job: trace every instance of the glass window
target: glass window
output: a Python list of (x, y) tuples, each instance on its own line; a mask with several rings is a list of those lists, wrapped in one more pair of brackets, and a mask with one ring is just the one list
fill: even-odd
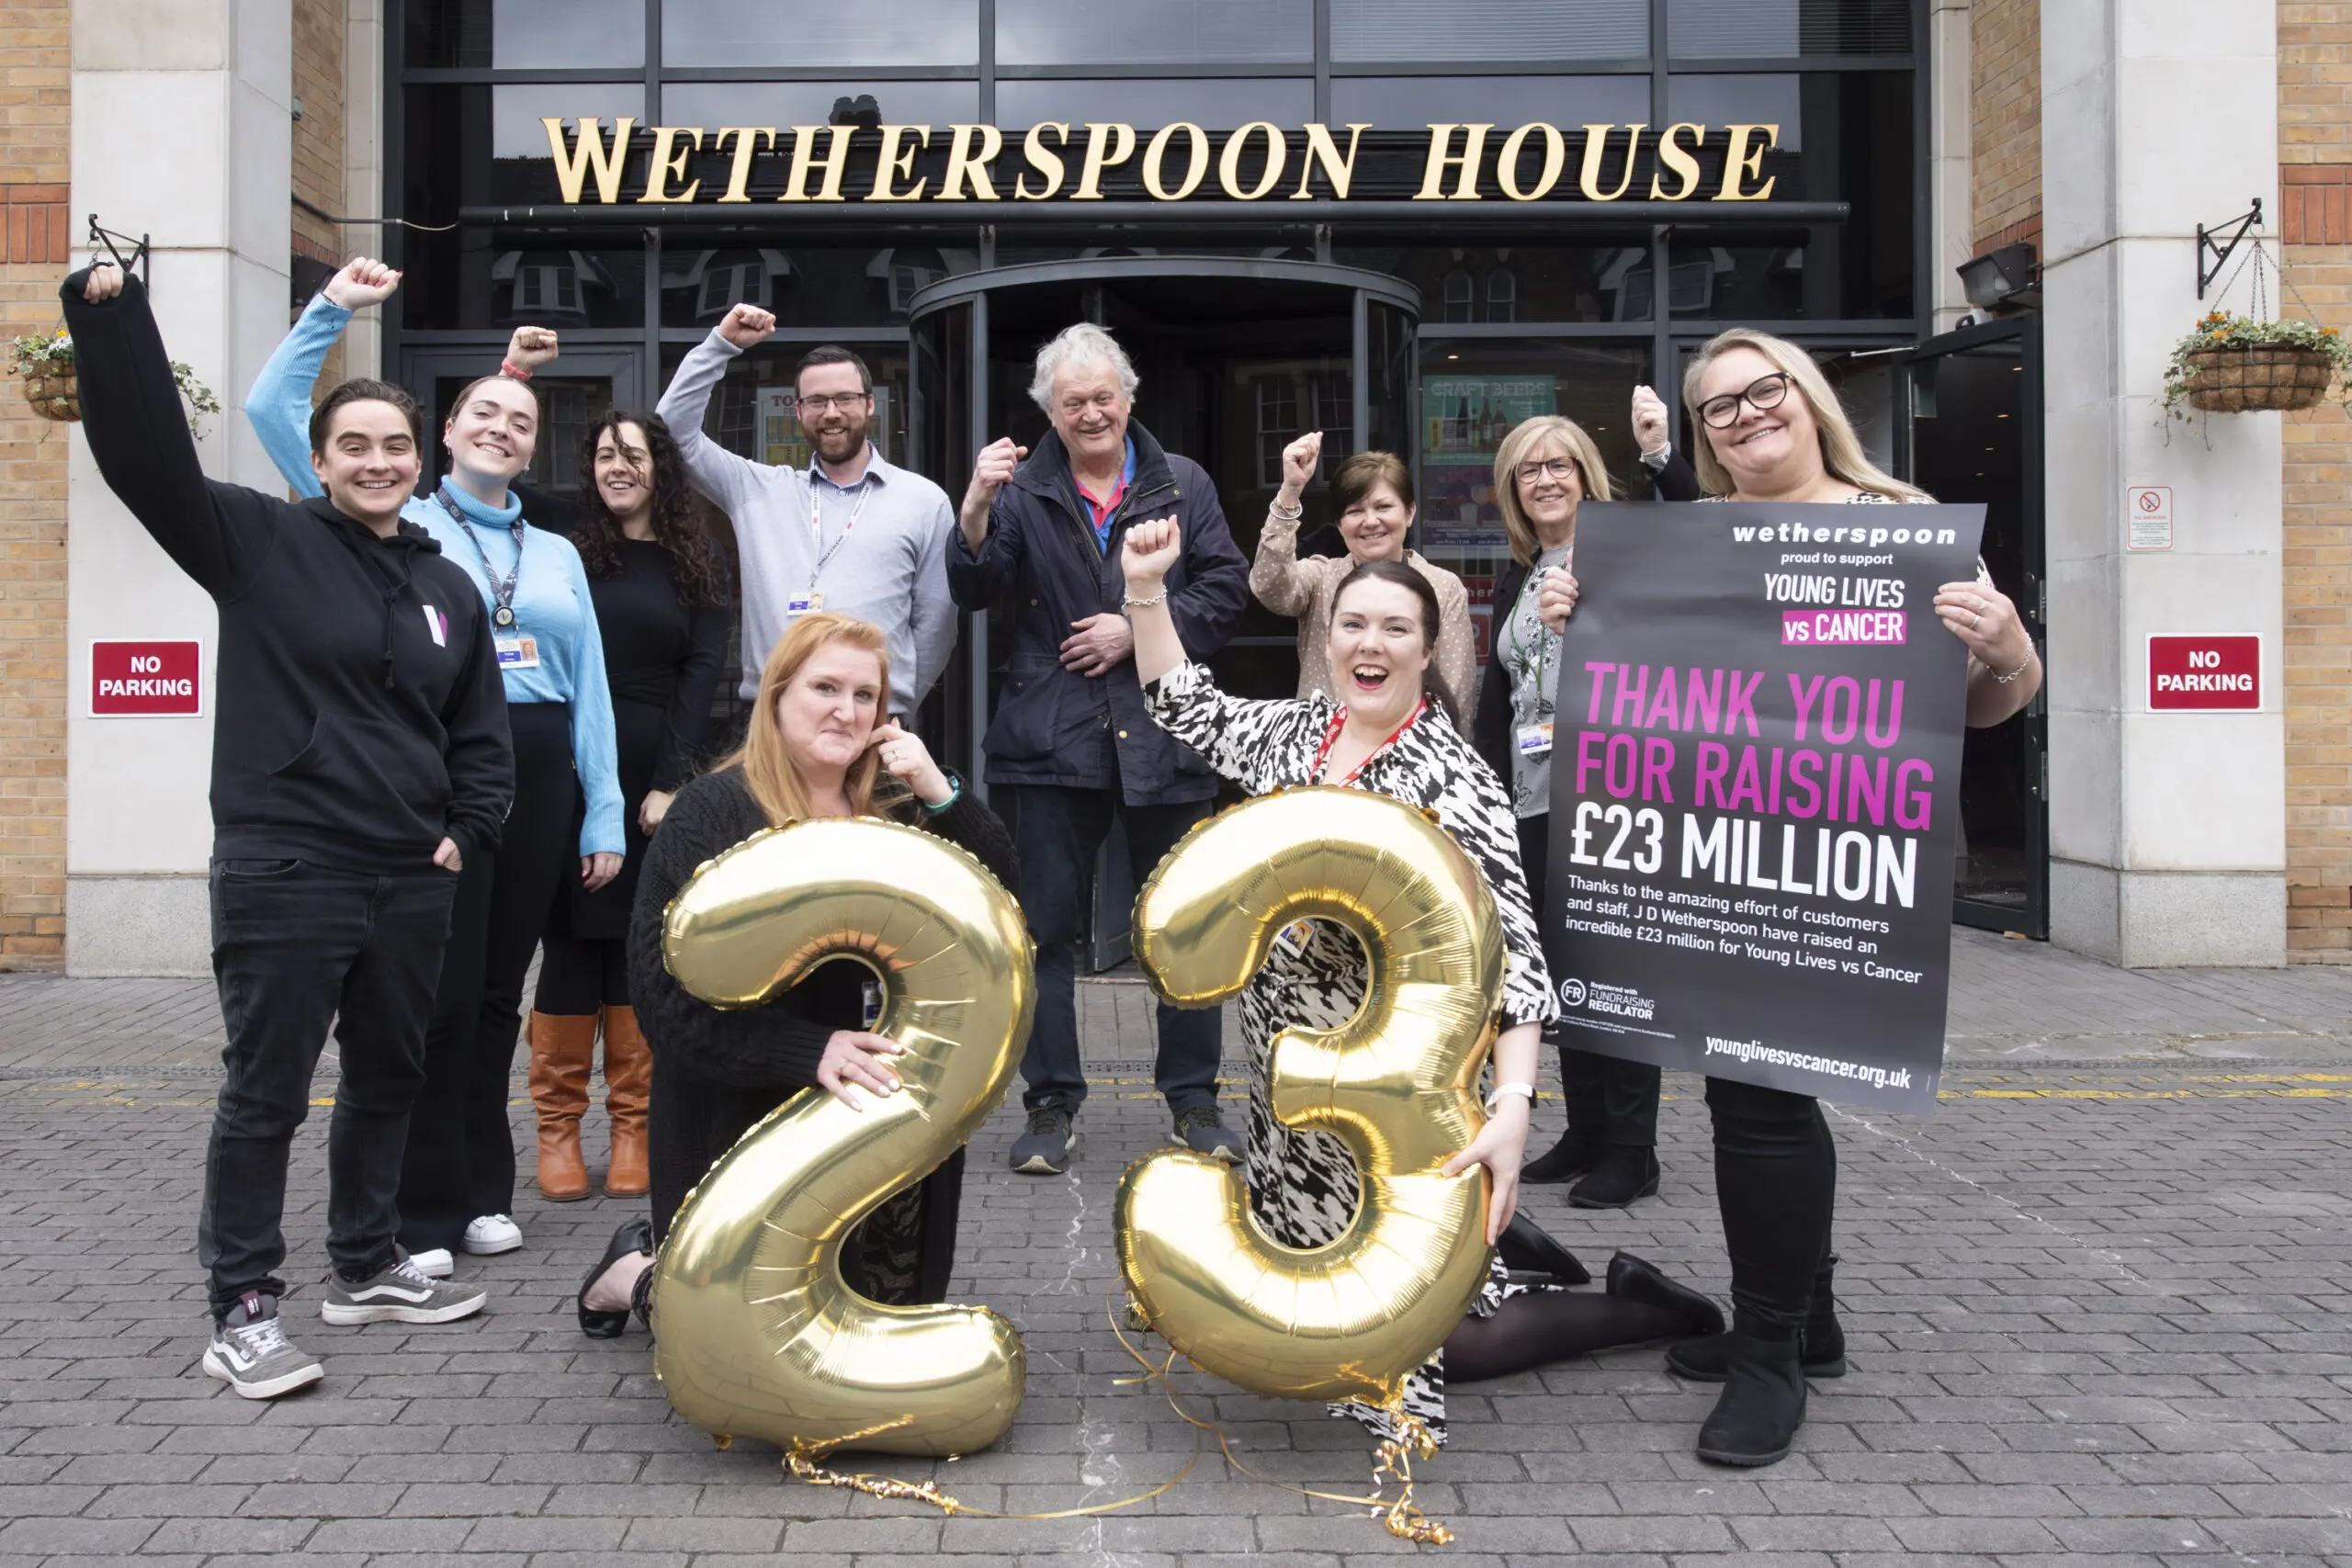
[[(556, 327), (610, 327), (640, 325), (644, 318), (644, 254), (641, 247), (595, 251), (570, 248), (564, 237), (518, 231), (492, 236), (487, 250), (475, 252), (474, 261), (487, 264), (491, 325), (505, 327), (528, 323)], [(589, 243), (586, 236), (578, 236), (571, 243)]]
[[(495, 160), (531, 160), (552, 165), (551, 143), (542, 119), (548, 117), (562, 118), (567, 138), (575, 135), (574, 119), (599, 118), (605, 122), (605, 135), (611, 135), (611, 122), (623, 116), (633, 117), (640, 126), (645, 124), (644, 93), (641, 83), (505, 84), (487, 89), (491, 99), (492, 159)], [(633, 195), (641, 192), (641, 178), (624, 180), (624, 189)]]
[(831, 82), (681, 83), (663, 85), (662, 116), (665, 124), (716, 129), (732, 125), (773, 126), (827, 125), (839, 97), (874, 96), (884, 123), (941, 127), (978, 121), (978, 85), (968, 81), (864, 81)]
[(1311, 0), (1155, 0), (1145, 6), (1127, 0), (997, 0), (996, 47), (1000, 65), (1098, 65), (1114, 61), (1157, 64), (1312, 62), (1314, 37)]
[(1769, 124), (1780, 126), (1775, 150), (1786, 152), (1803, 152), (1804, 77), (1794, 74), (1678, 74), (1668, 78), (1668, 123), (1689, 121), (1711, 128), (1738, 124)]
[(1756, 58), (1802, 55), (1902, 54), (1911, 50), (1909, 0), (1670, 0), (1668, 26), (1671, 55), (1683, 58)]
[(508, 69), (636, 68), (644, 64), (644, 0), (410, 0), (405, 8), (405, 64), (415, 67), (490, 67)]
[(1331, 49), (1334, 61), (1398, 62), (1424, 61), (1631, 58), (1648, 54), (1648, 0), (1461, 0), (1458, 4), (1435, 6), (1425, 0), (1330, 0)]
[(1648, 77), (1630, 76), (1438, 76), (1335, 77), (1331, 83), (1333, 124), (1367, 123), (1382, 128), (1419, 129), (1433, 123), (1490, 122), (1499, 129), (1489, 140), (1490, 159), (1501, 135), (1523, 124), (1544, 122), (1566, 128), (1590, 123), (1632, 123), (1650, 120)]
[[(1313, 120), (1313, 81), (1303, 78), (1000, 80), (998, 87), (998, 119), (1012, 149), (1017, 149), (1016, 134), (1038, 123), (1125, 123), (1145, 130), (1190, 121), (1211, 130), (1225, 130), (1262, 119), (1287, 128)], [(1174, 167), (1182, 167), (1182, 153), (1174, 155)], [(1068, 177), (1078, 178), (1074, 164)], [(1214, 172), (1207, 178), (1214, 190)]]
[(978, 7), (976, 0), (858, 0), (853, 5), (825, 0), (771, 0), (750, 6), (740, 0), (662, 0), (662, 52), (665, 64), (677, 67), (842, 66), (976, 66), (978, 56)]
[(1430, 321), (1644, 321), (1650, 319), (1649, 249), (1645, 237), (1628, 233), (1621, 243), (1566, 247), (1553, 244), (1408, 247), (1338, 246), (1332, 254), (1335, 262), (1396, 275), (1419, 289), (1424, 311)]
[(737, 302), (755, 303), (775, 312), (784, 326), (847, 330), (904, 321), (910, 299), (921, 288), (949, 276), (978, 269), (977, 249), (924, 245), (885, 247), (778, 245), (778, 234), (714, 234), (707, 231), (674, 231), (665, 242), (662, 263), (662, 318), (664, 327), (709, 329)]
[(1422, 553), (1464, 578), (1481, 658), (1487, 652), (1494, 583), (1510, 558), (1493, 485), (1494, 451), (1503, 435), (1526, 418), (1556, 413), (1572, 418), (1591, 435), (1621, 495), (1632, 480), (1642, 480), (1641, 495), (1648, 494), (1629, 422), (1632, 389), (1651, 378), (1648, 346), (1423, 338), (1421, 344), (1419, 546)]

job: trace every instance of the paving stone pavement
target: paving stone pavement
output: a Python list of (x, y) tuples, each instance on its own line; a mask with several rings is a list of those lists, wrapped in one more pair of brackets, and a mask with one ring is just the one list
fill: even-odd
[[(1396, 1542), (1363, 1509), (1285, 1489), (1363, 1490), (1369, 1448), (1355, 1427), (1180, 1370), (1174, 1386), (1263, 1481), (1237, 1474), (1137, 1372), (1110, 1327), (1112, 1188), (1126, 1162), (1159, 1145), (1168, 1123), (1150, 1089), (1147, 993), (1116, 981), (1085, 986), (1080, 1014), (1097, 1088), (1072, 1175), (1041, 1181), (1001, 1170), (1018, 1114), (1001, 1111), (975, 1140), (956, 1292), (1020, 1324), (1032, 1357), (1028, 1400), (1003, 1444), (956, 1462), (874, 1461), (984, 1510), (1040, 1514), (1141, 1495), (1198, 1461), (1179, 1485), (1116, 1514), (1039, 1521), (957, 1517), (791, 1482), (762, 1444), (719, 1450), (668, 1413), (640, 1335), (593, 1342), (577, 1334), (569, 1298), (629, 1203), (521, 1201), (522, 1251), (461, 1266), (492, 1293), (481, 1317), (437, 1328), (328, 1329), (314, 1317), (323, 1270), (322, 1116), (300, 1139), (291, 1191), (289, 1327), (328, 1367), (322, 1387), (271, 1405), (240, 1401), (195, 1371), (206, 1325), (191, 1235), (219, 1031), (202, 984), (0, 976), (0, 1202), (15, 1245), (0, 1290), (17, 1335), (0, 1364), (0, 1568), (102, 1562), (354, 1563), (728, 1563), (788, 1552), (797, 1568), (896, 1568), (943, 1554), (959, 1568), (1032, 1562), (1101, 1568), (1331, 1568), (1416, 1551), (1466, 1568), (1680, 1563), (1731, 1556), (1763, 1564), (2352, 1564), (2352, 974), (2321, 969), (2120, 974), (2040, 946), (1959, 932), (1946, 1098), (1932, 1120), (1834, 1111), (1842, 1159), (1838, 1284), (1855, 1371), (1815, 1388), (1810, 1420), (1791, 1459), (1758, 1473), (1703, 1467), (1690, 1449), (1711, 1396), (1666, 1376), (1655, 1348), (1615, 1351), (1452, 1393), (1453, 1446), (1420, 1467), (1419, 1501), (1459, 1537), (1442, 1550)], [(1697, 1083), (1671, 1077), (1662, 1124), (1663, 1190), (1625, 1214), (1570, 1211), (1555, 1188), (1531, 1192), (1536, 1217), (1596, 1265), (1621, 1246), (1718, 1293), (1724, 1279)]]

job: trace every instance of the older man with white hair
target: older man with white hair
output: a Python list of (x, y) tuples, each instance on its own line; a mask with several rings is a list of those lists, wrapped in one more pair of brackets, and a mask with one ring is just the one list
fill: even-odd
[[(1162, 447), (1130, 413), (1138, 378), (1125, 351), (1103, 328), (1083, 322), (1063, 331), (1038, 353), (1031, 392), (1053, 426), (1034, 453), (1001, 438), (979, 454), (945, 558), (950, 592), (959, 608), (976, 612), (1007, 600), (1014, 626), (1008, 674), (985, 740), (988, 784), (1009, 791), (1016, 806), (1022, 904), (1037, 950), (1038, 1003), (1023, 1068), (1029, 1125), (1012, 1151), (1014, 1170), (1048, 1176), (1066, 1170), (1087, 1085), (1078, 1042), (1075, 998), (1077, 948), (1093, 867), (1114, 818), (1121, 820), (1137, 884), (1209, 808), (1216, 783), (1207, 765), (1148, 718), (1133, 663), (1120, 556), (1128, 524), (1173, 516), (1182, 528), (1182, 558), (1167, 576), (1168, 606), (1194, 658), (1210, 657), (1236, 632), (1247, 602), (1247, 571), (1205, 470)], [(1186, 1145), (1231, 1161), (1240, 1147), (1215, 1104), (1221, 1028), (1219, 1012), (1159, 1007), (1156, 1081)]]

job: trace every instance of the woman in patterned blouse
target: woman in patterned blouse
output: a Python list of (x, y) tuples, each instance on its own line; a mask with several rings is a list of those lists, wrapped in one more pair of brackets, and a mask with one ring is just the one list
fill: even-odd
[[(1449, 1174), (1485, 1165), (1493, 1185), (1487, 1239), (1494, 1243), (1513, 1216), (1541, 1026), (1557, 1012), (1519, 859), (1512, 811), (1500, 782), (1425, 696), (1440, 611), (1428, 580), (1400, 562), (1364, 562), (1338, 583), (1325, 650), (1341, 701), (1321, 694), (1280, 701), (1240, 701), (1216, 691), (1204, 667), (1189, 661), (1167, 607), (1162, 580), (1182, 548), (1174, 519), (1131, 524), (1123, 558), (1137, 669), (1154, 720), (1252, 795), (1310, 783), (1362, 787), (1429, 810), (1479, 868), (1494, 895), (1508, 947), (1495, 1063), (1496, 1110), (1478, 1135), (1445, 1167)], [(1254, 1215), (1275, 1241), (1309, 1248), (1336, 1240), (1359, 1207), (1359, 1175), (1344, 1145), (1326, 1133), (1284, 1127), (1271, 1116), (1266, 1085), (1270, 1040), (1281, 1027), (1336, 1028), (1360, 1010), (1369, 975), (1362, 948), (1334, 924), (1313, 921), (1302, 940), (1282, 939), (1238, 1000), (1240, 1024), (1253, 1048), (1244, 1166)], [(1668, 1336), (1683, 1325), (1720, 1325), (1714, 1305), (1622, 1253), (1611, 1264), (1605, 1295), (1510, 1284), (1498, 1261), (1465, 1322), (1408, 1382), (1403, 1407), (1443, 1440), (1443, 1378), (1488, 1379), (1599, 1348)], [(1334, 1406), (1386, 1437), (1394, 1432), (1387, 1413), (1361, 1404)]]

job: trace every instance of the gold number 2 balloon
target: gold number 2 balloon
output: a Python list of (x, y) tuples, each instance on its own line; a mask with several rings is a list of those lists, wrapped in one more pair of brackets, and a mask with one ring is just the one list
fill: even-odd
[(1117, 1242), (1125, 1280), (1155, 1330), (1193, 1362), (1250, 1390), (1274, 1395), (1387, 1402), (1460, 1321), (1487, 1275), (1484, 1168), (1448, 1179), (1438, 1170), (1482, 1125), (1474, 1083), (1493, 1035), (1505, 953), (1499, 920), (1481, 874), (1456, 843), (1423, 814), (1385, 795), (1317, 786), (1263, 796), (1212, 818), (1183, 839), (1147, 881), (1134, 917), (1136, 960), (1160, 995), (1177, 1006), (1209, 1006), (1238, 992), (1258, 970), (1283, 926), (1304, 916), (1334, 921), (1356, 934), (1370, 958), (1370, 987), (1360, 1012), (1337, 1030), (1285, 1029), (1272, 1041), (1271, 1110), (1285, 1125), (1331, 1132), (1351, 1148), (1363, 1178), (1362, 1203), (1349, 1229), (1327, 1247), (1299, 1250), (1273, 1242), (1251, 1215), (1240, 1173), (1201, 1153), (1165, 1151), (1130, 1168), (1117, 1193)]
[(864, 1215), (953, 1153), (1001, 1100), (1028, 1032), (1035, 998), (1033, 951), (1015, 901), (970, 855), (926, 832), (869, 818), (806, 821), (755, 836), (704, 864), (671, 903), (662, 934), (666, 964), (686, 991), (718, 1007), (750, 1007), (775, 995), (828, 957), (854, 956), (880, 976), (885, 1000), (876, 1030), (906, 1048), (891, 1064), (904, 1087), (855, 1111), (823, 1091), (806, 1092), (756, 1126), (718, 1160), (682, 1207), (657, 1263), (652, 1298), (657, 1373), (678, 1413), (703, 1430), (821, 1447), (858, 1435), (857, 1448), (924, 1456), (984, 1449), (1008, 1427), (1023, 1396), (1026, 1355), (1014, 1326), (985, 1307), (880, 1305), (850, 1290), (839, 1271), (842, 1240)]

